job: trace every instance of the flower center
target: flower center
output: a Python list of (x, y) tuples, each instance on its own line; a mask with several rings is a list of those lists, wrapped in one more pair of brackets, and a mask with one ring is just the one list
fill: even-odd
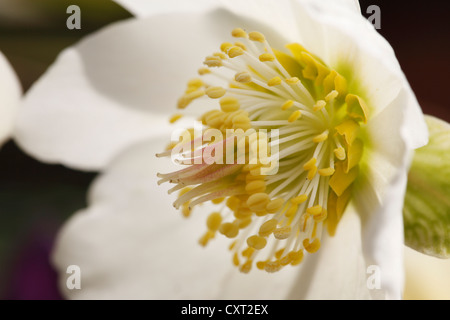
[[(188, 130), (185, 138), (157, 156), (178, 156), (187, 167), (175, 172), (159, 175), (159, 183), (168, 182), (176, 184), (169, 192), (181, 191), (174, 205), (188, 217), (193, 207), (208, 200), (218, 206), (206, 219), (207, 231), (200, 239), (200, 244), (206, 245), (218, 232), (234, 240), (230, 247), (234, 263), (243, 272), (249, 272), (253, 265), (268, 272), (275, 272), (287, 265), (296, 265), (301, 262), (305, 253), (314, 253), (320, 248), (323, 229), (334, 235), (339, 221), (351, 197), (351, 187), (358, 175), (358, 165), (363, 152), (363, 143), (360, 137), (360, 127), (366, 124), (368, 119), (368, 107), (362, 98), (350, 91), (347, 79), (297, 43), (286, 45), (290, 54), (273, 49), (262, 33), (245, 31), (237, 27), (231, 35), (242, 40), (234, 43), (225, 42), (220, 47), (220, 51), (206, 57), (203, 68), (198, 70), (200, 77), (189, 81), (185, 92), (178, 102), (178, 108), (183, 109), (192, 103), (203, 100), (210, 101), (212, 108), (201, 116), (202, 128), (199, 134), (192, 136), (193, 129)], [(245, 133), (237, 137), (227, 135), (231, 129)], [(229, 141), (238, 141), (238, 146), (228, 147)], [(182, 114), (175, 114), (170, 122), (178, 120)], [(239, 143), (248, 149), (239, 152)], [(230, 156), (235, 162), (222, 161)], [(264, 150), (264, 157), (260, 153), (251, 151)], [(216, 130), (215, 135), (207, 132), (212, 129)], [(243, 161), (237, 161), (241, 154)]]

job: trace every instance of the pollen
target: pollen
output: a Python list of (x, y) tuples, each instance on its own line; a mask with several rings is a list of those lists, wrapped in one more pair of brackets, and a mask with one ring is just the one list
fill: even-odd
[(201, 108), (205, 112), (198, 117), (198, 126), (189, 127), (162, 152), (157, 154), (158, 158), (169, 158), (181, 168), (172, 172), (158, 174), (158, 184), (167, 183), (173, 186), (167, 193), (176, 196), (172, 205), (186, 218), (203, 212), (196, 208), (208, 202), (214, 207), (204, 214), (204, 231), (199, 230), (198, 243), (205, 247), (213, 246), (215, 238), (222, 237), (230, 239), (230, 261), (242, 272), (276, 272), (288, 266), (296, 266), (320, 250), (323, 231), (333, 236), (349, 202), (353, 195), (353, 186), (360, 176), (361, 162), (366, 161), (367, 124), (371, 116), (371, 106), (359, 89), (350, 70), (346, 70), (345, 75), (298, 43), (286, 44), (288, 51), (270, 46), (271, 38), (257, 31), (235, 28), (228, 39), (217, 39), (217, 49), (212, 52), (205, 52), (205, 57), (195, 77), (188, 79), (177, 103), (180, 112), (168, 119), (171, 124), (180, 119), (187, 108)]

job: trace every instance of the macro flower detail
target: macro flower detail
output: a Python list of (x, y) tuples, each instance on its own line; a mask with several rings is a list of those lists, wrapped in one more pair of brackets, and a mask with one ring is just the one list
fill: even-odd
[[(220, 207), (207, 218), (207, 231), (199, 241), (205, 246), (218, 232), (234, 240), (230, 247), (234, 263), (243, 272), (249, 272), (253, 264), (268, 272), (275, 272), (287, 265), (299, 265), (305, 253), (314, 253), (320, 249), (322, 232), (325, 228), (333, 236), (352, 194), (352, 185), (357, 177), (364, 147), (364, 127), (370, 117), (370, 109), (352, 82), (298, 43), (288, 44), (286, 53), (271, 46), (262, 33), (255, 31), (249, 33), (238, 27), (230, 34), (241, 41), (221, 43), (219, 51), (207, 56), (198, 72), (200, 77), (189, 80), (185, 93), (178, 101), (178, 109), (184, 109), (197, 100), (206, 99), (211, 109), (200, 117), (203, 127), (199, 137), (195, 137), (193, 127), (188, 131), (187, 138), (157, 156), (174, 156), (189, 167), (170, 173), (158, 174), (161, 183), (168, 182), (176, 184), (169, 192), (182, 191), (173, 205), (188, 217), (193, 207), (209, 200)], [(211, 141), (209, 133), (211, 129), (219, 131)], [(175, 123), (182, 115), (177, 113), (170, 120)], [(237, 146), (226, 145), (236, 137)], [(240, 155), (245, 156), (245, 161), (238, 162)], [(242, 152), (239, 145), (246, 147)], [(271, 149), (276, 145), (276, 153)]]

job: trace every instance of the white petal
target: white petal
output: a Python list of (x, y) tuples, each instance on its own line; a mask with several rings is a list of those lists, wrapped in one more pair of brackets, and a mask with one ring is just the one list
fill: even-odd
[(29, 91), (18, 119), (17, 140), (21, 147), (39, 160), (50, 162), (60, 162), (66, 165), (84, 169), (100, 169), (125, 147), (159, 132), (167, 114), (176, 111), (176, 100), (184, 92), (186, 82), (197, 75), (197, 69), (202, 66), (204, 57), (218, 50), (221, 43), (230, 38), (231, 29), (243, 23), (225, 11), (216, 11), (208, 15), (182, 14), (160, 15), (146, 19), (116, 23), (85, 39), (75, 46), (63, 52), (47, 72)]
[(9, 138), (12, 132), (14, 124), (16, 113), (18, 109), (22, 92), (18, 79), (13, 69), (3, 54), (0, 51), (0, 145)]
[[(298, 271), (293, 268), (274, 277), (261, 271), (258, 279), (264, 279), (264, 287), (253, 286), (254, 277), (246, 277), (239, 283), (231, 283), (227, 280), (240, 272), (232, 266), (230, 253), (227, 249), (230, 241), (221, 236), (216, 239), (206, 248), (201, 248), (196, 241), (206, 229), (205, 220), (205, 208), (193, 212), (193, 217), (185, 220), (171, 205), (165, 188), (157, 186), (155, 175), (158, 170), (167, 171), (167, 159), (155, 159), (153, 155), (164, 147), (163, 143), (154, 140), (134, 147), (113, 163), (107, 172), (96, 181), (90, 196), (91, 206), (75, 215), (61, 231), (53, 257), (54, 262), (60, 274), (61, 288), (69, 298), (80, 299), (225, 299), (243, 298), (250, 299), (281, 299), (286, 297), (290, 289), (289, 285)], [(66, 283), (67, 277), (66, 270), (69, 265), (77, 265), (82, 269), (81, 290), (67, 290)]]
[[(300, 266), (293, 267), (289, 266), (271, 276), (278, 281), (281, 277), (283, 287), (286, 285), (282, 277), (286, 271), (290, 272), (298, 268), (298, 273), (289, 275), (293, 276), (288, 283), (289, 292), (285, 299), (315, 300), (320, 299), (371, 299), (366, 283), (366, 265), (363, 257), (361, 245), (361, 224), (359, 216), (352, 207), (348, 208), (340, 222), (335, 237), (324, 235), (322, 245), (318, 252), (306, 255)], [(242, 295), (248, 294), (250, 297), (255, 287), (261, 290), (266, 290), (265, 286), (267, 282), (258, 271), (252, 272), (248, 275), (235, 274), (226, 281), (232, 286), (224, 294), (231, 293), (231, 290), (236, 289), (241, 282), (252, 281), (253, 285), (246, 288), (239, 288)]]
[(211, 9), (217, 6), (217, 1), (207, 0), (156, 0), (113, 0), (126, 9), (131, 13), (138, 17), (144, 17), (157, 14), (166, 13), (170, 13), (178, 11), (191, 12), (199, 12), (205, 10)]
[(402, 91), (397, 98), (368, 124), (368, 129), (372, 144), (370, 148), (365, 149), (367, 161), (362, 160), (360, 172), (361, 176), (357, 181), (355, 187), (355, 198), (363, 223), (363, 250), (368, 264), (378, 266), (382, 273), (382, 287), (388, 299), (400, 299), (403, 286), (403, 226), (402, 213), (408, 168), (411, 157), (411, 151), (406, 144), (404, 134), (401, 130), (404, 120), (404, 112), (401, 108), (407, 98), (407, 93)]

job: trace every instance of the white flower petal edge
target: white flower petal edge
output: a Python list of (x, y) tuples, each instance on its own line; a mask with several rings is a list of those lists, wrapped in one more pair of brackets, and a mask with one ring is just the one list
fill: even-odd
[(209, 9), (214, 9), (217, 5), (217, 1), (211, 0), (160, 0), (113, 0), (119, 4), (126, 9), (131, 13), (140, 18), (145, 17), (152, 15), (159, 14), (170, 13), (178, 11), (191, 12), (197, 12)]
[(0, 51), (0, 145), (4, 143), (10, 137), (13, 130), (16, 113), (19, 108), (22, 90), (16, 74), (4, 55)]
[[(167, 162), (161, 159), (155, 159), (154, 154), (166, 145), (160, 140), (155, 139), (132, 147), (112, 163), (108, 171), (96, 181), (90, 193), (90, 207), (76, 214), (61, 231), (53, 256), (54, 263), (60, 274), (60, 286), (67, 298), (76, 299), (223, 299), (229, 298), (258, 299), (283, 299), (289, 291), (289, 285), (298, 270), (294, 268), (275, 277), (261, 271), (258, 279), (266, 282), (265, 287), (254, 287), (254, 277), (244, 277), (237, 285), (239, 289), (228, 283), (228, 278), (239, 271), (232, 267), (229, 254), (227, 252), (228, 241), (220, 239), (205, 249), (198, 245), (199, 231), (205, 228), (204, 212), (198, 211), (187, 221), (171, 205), (169, 201), (160, 201), (167, 197), (166, 189), (156, 185), (155, 175), (158, 170), (168, 170)], [(80, 266), (82, 274), (82, 290), (67, 290), (65, 272), (68, 266), (74, 264)]]

